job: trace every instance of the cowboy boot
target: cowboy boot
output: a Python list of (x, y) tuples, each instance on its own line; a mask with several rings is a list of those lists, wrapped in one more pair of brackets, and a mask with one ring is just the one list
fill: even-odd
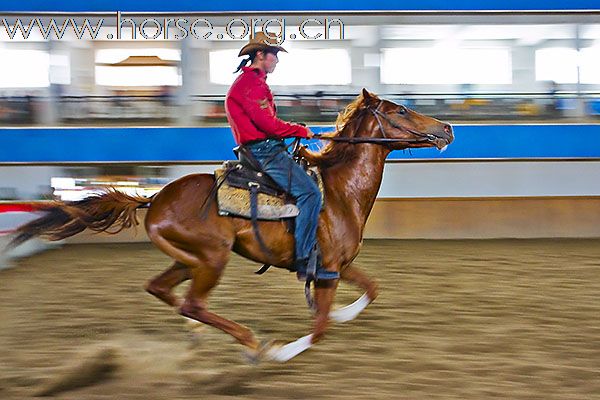
[(335, 271), (329, 271), (324, 268), (322, 264), (322, 259), (319, 245), (316, 243), (309, 258), (301, 259), (297, 260), (296, 267), (298, 280), (303, 281), (308, 280), (326, 280), (339, 279), (339, 272)]

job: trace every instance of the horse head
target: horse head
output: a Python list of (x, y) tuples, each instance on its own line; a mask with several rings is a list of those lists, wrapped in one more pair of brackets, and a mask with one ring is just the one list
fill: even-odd
[(391, 150), (400, 150), (409, 148), (436, 147), (441, 150), (454, 140), (453, 130), (450, 124), (419, 113), (404, 106), (379, 97), (363, 89), (361, 94), (340, 112), (336, 121), (336, 128), (335, 132), (318, 135), (318, 138), (329, 141), (319, 152), (301, 148), (299, 154), (311, 163), (322, 167), (337, 166), (355, 159), (359, 150), (356, 144), (369, 143), (383, 148), (384, 159)]
[(421, 147), (435, 147), (443, 149), (454, 140), (453, 130), (450, 124), (419, 113), (404, 106), (378, 97), (363, 88), (362, 93), (362, 101), (364, 117), (363, 123), (370, 124), (368, 128), (359, 130), (363, 132), (369, 132), (374, 142), (382, 143), (394, 150)]

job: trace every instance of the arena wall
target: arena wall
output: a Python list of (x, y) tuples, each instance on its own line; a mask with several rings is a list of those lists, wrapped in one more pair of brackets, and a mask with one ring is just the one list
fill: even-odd
[[(433, 149), (417, 149), (410, 152), (393, 152), (388, 159), (381, 188), (365, 232), (365, 238), (477, 238), (600, 237), (600, 142), (589, 139), (600, 135), (600, 125), (459, 125), (455, 127), (456, 139), (443, 154)], [(68, 175), (71, 168), (133, 163), (137, 165), (160, 165), (165, 168), (168, 179), (175, 179), (188, 173), (211, 172), (232, 155), (231, 149), (234, 145), (228, 127), (204, 128), (145, 128), (15, 129), (2, 131), (7, 146), (0, 149), (0, 176), (12, 176), (11, 185), (22, 186), (21, 190), (26, 193), (37, 186), (48, 185), (48, 175)], [(85, 235), (71, 239), (75, 241), (147, 241), (141, 226), (135, 235), (133, 230), (116, 237)], [(332, 127), (314, 127), (315, 130), (330, 130)], [(14, 181), (19, 176), (22, 182)]]

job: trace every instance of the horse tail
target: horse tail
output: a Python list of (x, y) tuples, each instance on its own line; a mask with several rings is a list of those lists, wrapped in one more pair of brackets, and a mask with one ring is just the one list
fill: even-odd
[(53, 241), (70, 237), (87, 229), (97, 232), (104, 232), (115, 234), (126, 228), (139, 224), (136, 214), (138, 208), (148, 206), (152, 199), (146, 197), (129, 195), (111, 188), (101, 193), (90, 196), (82, 200), (67, 202), (56, 202), (38, 208), (46, 214), (17, 228), (15, 232), (15, 236), (6, 248), (13, 248), (35, 237), (40, 236)]

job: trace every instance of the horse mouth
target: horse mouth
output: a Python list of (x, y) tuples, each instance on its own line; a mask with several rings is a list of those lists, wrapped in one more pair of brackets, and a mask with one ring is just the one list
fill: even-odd
[(446, 150), (447, 146), (453, 141), (453, 138), (447, 138), (436, 136), (436, 137), (433, 141), (434, 144), (436, 148), (442, 152)]
[(453, 142), (454, 138), (454, 136), (452, 132), (445, 132), (441, 134), (433, 134), (432, 142), (438, 150), (443, 151), (444, 151), (449, 144)]
[(423, 141), (428, 142), (434, 145), (438, 150), (443, 151), (454, 139), (453, 133), (445, 133), (445, 132), (441, 134), (427, 133), (418, 132), (410, 129), (405, 129), (410, 133), (423, 139)]

